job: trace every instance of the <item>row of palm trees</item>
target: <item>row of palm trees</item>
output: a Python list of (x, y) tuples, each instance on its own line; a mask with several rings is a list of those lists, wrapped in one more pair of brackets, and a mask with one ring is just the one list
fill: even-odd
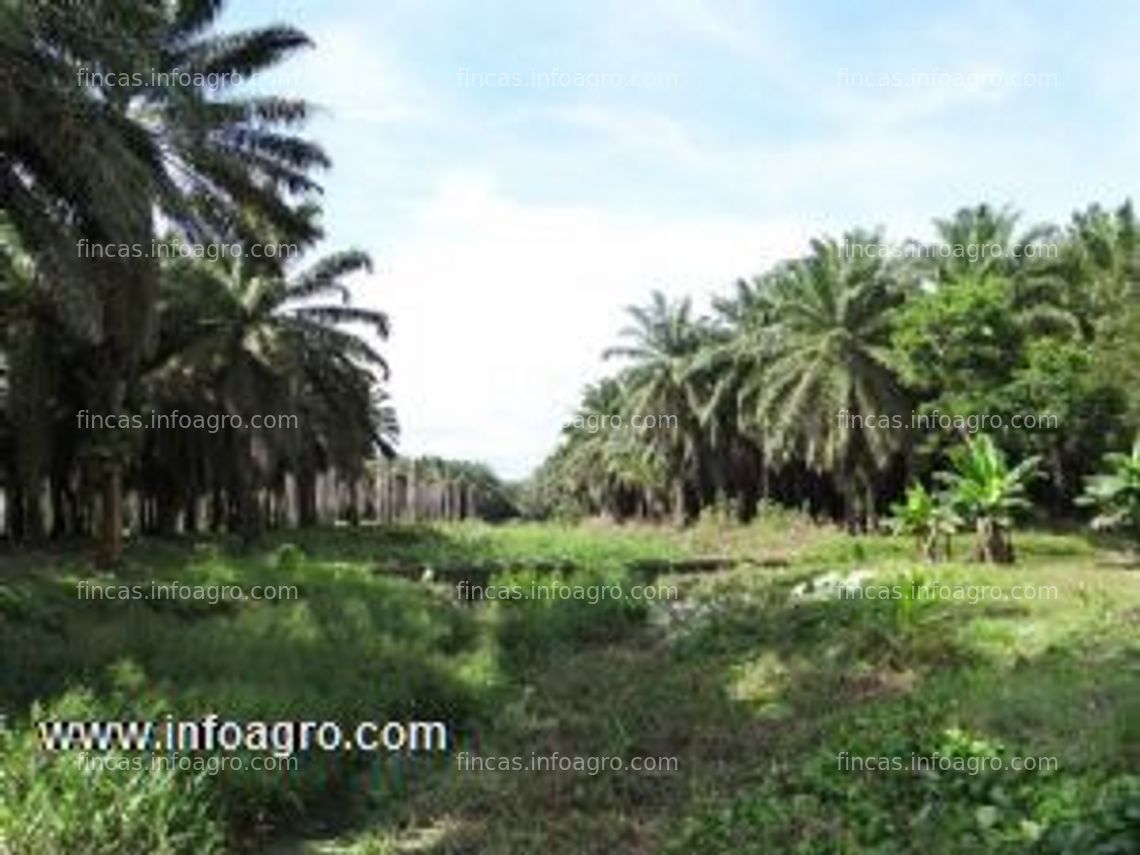
[[(950, 450), (972, 436), (969, 429), (915, 429), (911, 414), (1000, 416), (1005, 424), (993, 434), (1014, 457), (1040, 456), (1043, 476), (1032, 488), (1034, 498), (1064, 514), (1105, 452), (1128, 444), (1140, 423), (1140, 235), (1130, 203), (1114, 210), (1091, 206), (1063, 227), (1044, 226), (1020, 233), (1015, 213), (981, 204), (934, 223), (935, 243), (886, 244), (882, 233), (863, 231), (813, 242), (806, 256), (783, 262), (714, 302), (711, 315), (697, 316), (689, 299), (673, 301), (656, 292), (647, 306), (632, 308), (622, 344), (605, 354), (625, 362), (615, 374), (588, 387), (560, 445), (540, 469), (531, 487), (532, 513), (605, 513), (616, 517), (672, 515), (682, 523), (709, 506), (722, 506), (747, 519), (763, 500), (784, 502), (845, 521), (852, 528), (875, 528), (881, 511), (914, 480), (926, 481), (949, 463)], [(632, 414), (675, 416), (671, 429), (628, 430)], [(624, 414), (626, 429), (589, 431), (579, 427)], [(1015, 415), (1043, 415), (1036, 430), (1014, 430), (1010, 423)]]
[[(7, 534), (18, 539), (97, 532), (101, 559), (112, 564), (121, 556), (125, 492), (138, 493), (145, 526), (160, 532), (203, 525), (251, 534), (268, 520), (272, 500), (289, 484), (298, 491), (301, 519), (312, 519), (317, 474), (335, 469), (351, 479), (376, 454), (391, 454), (398, 429), (384, 385), (388, 368), (373, 344), (389, 332), (384, 313), (352, 306), (345, 278), (370, 269), (367, 255), (351, 250), (307, 263), (283, 262), (287, 247), (310, 253), (321, 236), (318, 172), (330, 164), (321, 148), (297, 133), (311, 107), (301, 100), (194, 85), (222, 74), (245, 81), (312, 44), (305, 34), (287, 25), (219, 34), (219, 0), (84, 0), (5, 0), (0, 6), (0, 441)], [(293, 429), (154, 430), (86, 429), (76, 417), (81, 410), (110, 419), (148, 412), (251, 417), (255, 414), (293, 414)], [(239, 248), (208, 259), (185, 253), (87, 253), (78, 247), (151, 247), (157, 242)]]
[(364, 477), (346, 486), (351, 499), (351, 512), (345, 515), (351, 520), (371, 519), (380, 522), (411, 522), (456, 521), (474, 518), (496, 521), (518, 516), (512, 492), (487, 465), (470, 461), (446, 459), (435, 456), (405, 457), (376, 460), (368, 466)]

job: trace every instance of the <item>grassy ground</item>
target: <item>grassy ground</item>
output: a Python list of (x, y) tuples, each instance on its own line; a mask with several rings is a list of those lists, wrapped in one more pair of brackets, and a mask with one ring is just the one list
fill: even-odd
[[(1019, 565), (998, 569), (960, 563), (924, 568), (911, 561), (908, 544), (888, 538), (852, 539), (782, 513), (746, 528), (707, 523), (682, 532), (602, 526), (465, 526), (291, 533), (246, 554), (223, 543), (141, 546), (117, 578), (97, 577), (79, 554), (0, 556), (0, 710), (9, 714), (0, 769), (0, 838), (16, 851), (123, 852), (208, 851), (209, 847), (285, 853), (650, 852), (1132, 852), (1140, 834), (1140, 636), (1140, 574), (1076, 535), (1032, 534), (1018, 539)], [(35, 749), (29, 721), (49, 713), (79, 718), (199, 717), (209, 712), (240, 719), (443, 719), (454, 729), (454, 751), (434, 757), (307, 756), (296, 773), (234, 772), (203, 778), (89, 771)], [(449, 595), (448, 580), (476, 578), (523, 585), (555, 578), (583, 585), (645, 583), (645, 567), (685, 569), (691, 556), (732, 558), (711, 572), (668, 572), (653, 579), (666, 599), (460, 604)], [(300, 599), (280, 602), (109, 602), (76, 599), (79, 579), (118, 584), (176, 579), (185, 584), (294, 584)], [(675, 758), (675, 771), (474, 771), (457, 768), (460, 750), (488, 757)], [(840, 752), (863, 759), (939, 755), (966, 769), (1026, 757), (1056, 758), (1057, 770), (887, 771), (842, 767)], [(858, 569), (865, 585), (939, 584), (940, 597), (843, 600), (825, 582)], [(1046, 585), (1042, 599), (968, 601), (970, 585)]]

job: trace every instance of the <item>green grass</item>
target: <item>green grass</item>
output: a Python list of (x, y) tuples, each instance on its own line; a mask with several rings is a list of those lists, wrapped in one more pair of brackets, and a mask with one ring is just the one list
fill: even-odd
[[(16, 852), (187, 852), (227, 850), (294, 852), (804, 852), (1135, 851), (1140, 813), (1135, 776), (1140, 765), (1140, 576), (1079, 535), (1027, 534), (1017, 537), (1018, 566), (916, 565), (905, 542), (883, 536), (854, 539), (779, 511), (746, 528), (706, 520), (681, 533), (649, 527), (514, 525), (341, 529), (282, 534), (251, 552), (225, 543), (139, 544), (118, 577), (97, 576), (78, 552), (0, 556), (0, 707), (10, 720), (0, 767), (0, 838)], [(208, 714), (251, 719), (443, 719), (463, 750), (493, 756), (676, 757), (677, 771), (461, 771), (453, 758), (313, 754), (294, 773), (228, 772), (212, 777), (87, 771), (36, 750), (29, 727), (38, 715), (102, 718)], [(734, 569), (659, 577), (680, 596), (674, 601), (520, 601), (466, 606), (450, 599), (447, 587), (403, 579), (431, 567), (437, 582), (470, 567), (488, 567), (495, 583), (633, 584), (632, 565), (700, 555), (736, 556)], [(872, 584), (1049, 585), (1053, 599), (969, 602), (912, 598), (856, 601), (797, 594), (810, 580), (857, 570)], [(81, 578), (114, 585), (176, 579), (185, 584), (296, 584), (298, 601), (203, 603), (78, 601), (74, 587)], [(1055, 773), (947, 773), (938, 777), (836, 768), (841, 750), (857, 756), (1050, 756), (1060, 763)], [(968, 558), (967, 538), (958, 538), (956, 557)]]

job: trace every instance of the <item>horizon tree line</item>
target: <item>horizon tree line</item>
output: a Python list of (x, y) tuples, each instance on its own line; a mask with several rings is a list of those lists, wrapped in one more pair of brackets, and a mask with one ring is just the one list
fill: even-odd
[[(914, 482), (932, 484), (934, 473), (949, 467), (954, 448), (973, 438), (977, 414), (989, 416), (993, 439), (1013, 460), (1039, 456), (1042, 475), (1028, 488), (1033, 501), (1054, 518), (1065, 518), (1105, 454), (1129, 449), (1140, 426), (1140, 259), (1134, 211), (1130, 202), (1110, 210), (1092, 204), (1065, 224), (1022, 229), (1014, 211), (982, 203), (934, 221), (935, 242), (888, 243), (882, 232), (861, 229), (812, 241), (804, 257), (785, 260), (713, 301), (709, 314), (697, 314), (689, 298), (672, 300), (655, 291), (646, 305), (629, 308), (630, 324), (604, 357), (622, 361), (618, 370), (587, 387), (558, 447), (539, 469), (524, 495), (528, 513), (535, 516), (605, 514), (617, 519), (670, 517), (682, 524), (715, 506), (747, 521), (764, 501), (802, 507), (818, 517), (839, 520), (852, 530), (876, 530), (882, 513)], [(676, 417), (674, 430), (583, 431), (573, 425), (650, 412)], [(1042, 417), (1038, 430), (1015, 430), (1010, 423), (1027, 412)], [(910, 414), (937, 424), (953, 416), (949, 429), (916, 430)], [(987, 252), (957, 252), (958, 247), (987, 247)]]

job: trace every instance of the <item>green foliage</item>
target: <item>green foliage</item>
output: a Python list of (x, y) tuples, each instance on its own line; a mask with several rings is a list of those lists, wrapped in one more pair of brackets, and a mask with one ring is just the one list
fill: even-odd
[[(701, 463), (701, 438), (696, 357), (708, 339), (710, 331), (704, 319), (692, 320), (691, 301), (687, 299), (671, 304), (661, 292), (654, 292), (649, 307), (630, 307), (628, 311), (634, 322), (620, 333), (628, 343), (606, 350), (605, 358), (619, 357), (631, 361), (620, 377), (621, 412), (600, 415), (625, 415), (633, 426), (633, 416), (672, 419), (667, 428), (641, 429), (642, 463), (621, 444), (611, 450), (611, 457), (643, 476), (639, 486), (660, 491), (667, 486), (670, 491), (667, 502), (677, 523), (689, 522), (696, 513), (690, 501), (689, 486)], [(610, 440), (612, 431), (602, 428), (602, 443)], [(620, 473), (618, 482), (629, 480)]]
[(918, 556), (928, 561), (936, 561), (940, 556), (949, 558), (951, 537), (963, 522), (950, 505), (939, 501), (937, 497), (930, 493), (921, 482), (917, 482), (907, 489), (905, 502), (892, 507), (894, 518), (892, 522), (896, 533), (907, 535), (915, 538)]
[(1038, 458), (1031, 457), (1012, 467), (1008, 465), (1005, 455), (988, 434), (981, 434), (953, 452), (952, 459), (953, 471), (938, 474), (950, 490), (951, 501), (964, 518), (977, 526), (979, 559), (999, 563), (1013, 562), (1013, 551), (1009, 536), (1016, 512), (1029, 506), (1025, 495), (1027, 483), (1037, 474)]
[(1138, 437), (1130, 454), (1110, 453), (1104, 458), (1104, 465), (1108, 472), (1090, 477), (1080, 503), (1094, 507), (1097, 513), (1091, 522), (1094, 528), (1114, 530), (1121, 530), (1132, 542), (1135, 548), (1140, 549), (1140, 437)]
[[(582, 417), (628, 416), (649, 402), (681, 414), (681, 430), (668, 439), (655, 432), (570, 432), (538, 472), (530, 492), (539, 514), (659, 518), (684, 504), (686, 520), (704, 508), (722, 506), (748, 521), (761, 500), (808, 508), (813, 515), (845, 520), (850, 530), (875, 527), (879, 510), (905, 482), (926, 481), (944, 465), (948, 450), (979, 430), (989, 432), (1013, 458), (1040, 457), (1043, 475), (1030, 493), (1054, 517), (1064, 517), (1094, 462), (1138, 426), (1140, 244), (1130, 203), (1110, 213), (1094, 205), (1063, 227), (1044, 226), (1020, 232), (1017, 213), (981, 204), (933, 221), (938, 239), (929, 247), (907, 240), (897, 256), (882, 252), (885, 236), (860, 230), (814, 241), (805, 257), (781, 262), (713, 302), (712, 317), (694, 317), (686, 301), (671, 305), (660, 295), (634, 315), (642, 327), (632, 347), (612, 349), (634, 360), (630, 368), (587, 388), (580, 411)], [(927, 426), (907, 416), (927, 417)]]
[[(191, 586), (296, 585), (299, 599), (217, 601), (76, 599), (75, 581), (89, 578), (90, 567), (58, 580), (38, 574), (5, 584), (0, 602), (0, 708), (9, 713), (18, 757), (0, 760), (11, 788), (0, 792), (0, 805), (8, 805), (25, 851), (197, 851), (196, 845), (163, 844), (189, 834), (196, 844), (223, 827), (229, 839), (258, 840), (338, 805), (348, 812), (367, 803), (355, 779), (370, 769), (398, 777), (414, 758), (316, 752), (297, 756), (298, 770), (283, 773), (258, 770), (230, 768), (191, 782), (180, 769), (171, 776), (148, 770), (91, 778), (73, 768), (74, 757), (43, 758), (34, 751), (30, 722), (37, 720), (36, 699), (64, 697), (69, 686), (83, 685), (81, 716), (92, 719), (201, 718), (209, 713), (240, 720), (334, 720), (348, 731), (361, 721), (439, 719), (459, 734), (484, 710), (491, 687), (472, 666), (482, 650), (473, 615), (444, 603), (427, 587), (376, 575), (366, 566), (306, 558), (298, 547), (286, 544), (271, 554), (237, 557), (224, 553), (195, 556), (182, 549), (148, 552), (129, 562), (117, 578), (90, 580), (120, 586), (173, 582)], [(75, 819), (87, 809), (107, 818), (89, 850), (63, 845), (86, 827)], [(124, 811), (121, 826), (111, 821)]]
[[(170, 768), (133, 768), (128, 765), (144, 755), (116, 751), (99, 754), (64, 752), (55, 755), (43, 752), (33, 731), (0, 732), (0, 837), (13, 852), (66, 852), (81, 855), (116, 855), (123, 852), (148, 852), (176, 855), (188, 852), (223, 853), (224, 830), (218, 820), (217, 801), (204, 774), (184, 775)], [(49, 706), (32, 708), (32, 718), (87, 720), (118, 715), (133, 719), (146, 714), (159, 715), (160, 705), (143, 710), (134, 705), (99, 703), (89, 691), (73, 691), (60, 696)]]
[(992, 412), (992, 401), (986, 394), (1010, 378), (1018, 360), (1022, 336), (1015, 323), (1012, 285), (1008, 280), (997, 278), (967, 278), (913, 297), (893, 315), (893, 351), (908, 381), (934, 399), (932, 404), (953, 412)]
[[(307, 35), (287, 25), (253, 28), (236, 35), (217, 32), (223, 2), (109, 2), (84, 5), (15, 0), (0, 8), (0, 64), (16, 71), (2, 78), (4, 132), (0, 137), (0, 205), (33, 263), (41, 297), (20, 307), (18, 323), (35, 328), (31, 339), (44, 345), (41, 362), (48, 376), (17, 371), (18, 398), (38, 387), (59, 401), (50, 421), (51, 468), (36, 449), (20, 443), (15, 456), (32, 464), (20, 473), (19, 488), (37, 497), (50, 470), (57, 492), (78, 481), (84, 485), (83, 505), (94, 510), (94, 486), (104, 489), (105, 524), (101, 528), (101, 555), (108, 565), (121, 560), (123, 474), (140, 455), (116, 430), (75, 431), (74, 413), (82, 407), (115, 420), (133, 415), (147, 363), (155, 354), (155, 330), (163, 276), (157, 254), (77, 253), (84, 246), (150, 247), (156, 241), (156, 222), (167, 222), (189, 241), (219, 245), (310, 246), (323, 233), (302, 198), (320, 189), (310, 173), (330, 163), (320, 147), (293, 133), (310, 112), (306, 102), (263, 94), (239, 96), (230, 85), (221, 100), (206, 79), (249, 80), (310, 43)], [(45, 534), (34, 502), (20, 500), (12, 516), (18, 535), (34, 540)], [(6, 407), (19, 432), (42, 429), (41, 413)], [(280, 278), (282, 265), (276, 257), (257, 265)], [(188, 64), (211, 74), (184, 74)], [(72, 513), (71, 530), (83, 528)], [(346, 360), (351, 347), (339, 347)]]
[(497, 601), (495, 613), (497, 637), (508, 667), (535, 663), (559, 651), (590, 643), (611, 643), (619, 640), (644, 621), (648, 610), (646, 601), (630, 597), (631, 576), (625, 571), (597, 569), (564, 574), (523, 571), (502, 574), (493, 578), (490, 584), (501, 589), (509, 589), (522, 596)]
[[(162, 543), (131, 553), (119, 575), (91, 577), (91, 567), (70, 553), (38, 553), (7, 562), (0, 589), (0, 708), (9, 713), (8, 751), (0, 757), (0, 831), (13, 850), (110, 852), (118, 835), (134, 835), (118, 851), (261, 850), (272, 834), (346, 834), (309, 846), (395, 852), (420, 846), (428, 828), (444, 850), (572, 853), (643, 848), (648, 851), (904, 851), (912, 838), (934, 853), (965, 851), (1071, 851), (1075, 841), (1091, 851), (1125, 852), (1134, 833), (1136, 784), (1124, 776), (1138, 717), (1132, 617), (1140, 602), (1126, 571), (1097, 567), (1094, 547), (1078, 536), (1027, 532), (1020, 540), (1023, 569), (947, 563), (915, 573), (904, 538), (868, 536), (856, 542), (778, 506), (750, 527), (703, 524), (678, 532), (651, 526), (492, 524), (339, 528), (280, 533), (276, 546), (235, 556), (221, 541), (188, 546)], [(442, 718), (462, 745), (485, 755), (676, 756), (674, 773), (478, 773), (457, 771), (453, 758), (302, 756), (296, 773), (155, 774), (88, 780), (65, 758), (36, 750), (29, 722), (46, 713), (96, 718), (199, 717), (208, 711), (238, 718), (330, 718), (347, 725), (363, 719)], [(73, 586), (79, 578), (107, 583), (296, 584), (301, 599), (171, 607), (171, 603), (76, 600)], [(938, 780), (898, 773), (859, 773), (834, 768), (840, 750), (867, 757), (938, 751), (949, 757), (1057, 755), (1062, 768), (1053, 776), (942, 773)], [(589, 595), (589, 586), (631, 584), (633, 569), (712, 553), (742, 560), (734, 569), (661, 576), (681, 596), (656, 602)], [(502, 567), (489, 581), (499, 585), (581, 585), (582, 597), (475, 604), (450, 599), (448, 573)], [(921, 593), (925, 585), (1011, 584), (1012, 579), (1060, 585), (1056, 601), (967, 601)], [(861, 585), (900, 590), (898, 597), (841, 597), (825, 581), (859, 575)], [(435, 568), (435, 584), (411, 582), (384, 571), (424, 566)], [(79, 838), (72, 803), (92, 817), (92, 834)], [(746, 558), (786, 555), (787, 566), (756, 566)], [(813, 583), (812, 596), (793, 595), (801, 582)]]
[(1079, 810), (1067, 810), (1044, 836), (1042, 842), (1042, 851), (1054, 855), (1064, 855), (1075, 852), (1088, 852), (1097, 855), (1127, 855), (1137, 850), (1137, 842), (1140, 838), (1140, 776), (1128, 775), (1113, 779), (1099, 789), (1094, 798), (1087, 798)]
[[(727, 807), (711, 810), (683, 823), (667, 852), (750, 853), (789, 851), (822, 854), (843, 851), (959, 853), (965, 851), (1004, 853), (1133, 852), (1140, 816), (1136, 811), (1137, 779), (1125, 775), (1106, 782), (1096, 776), (1064, 777), (1043, 769), (1013, 770), (1010, 759), (1024, 753), (953, 727), (939, 733), (930, 732), (913, 741), (903, 738), (876, 744), (866, 740), (818, 750), (801, 765), (779, 767), (765, 784), (733, 800)], [(1086, 851), (1075, 843), (1092, 846)]]

